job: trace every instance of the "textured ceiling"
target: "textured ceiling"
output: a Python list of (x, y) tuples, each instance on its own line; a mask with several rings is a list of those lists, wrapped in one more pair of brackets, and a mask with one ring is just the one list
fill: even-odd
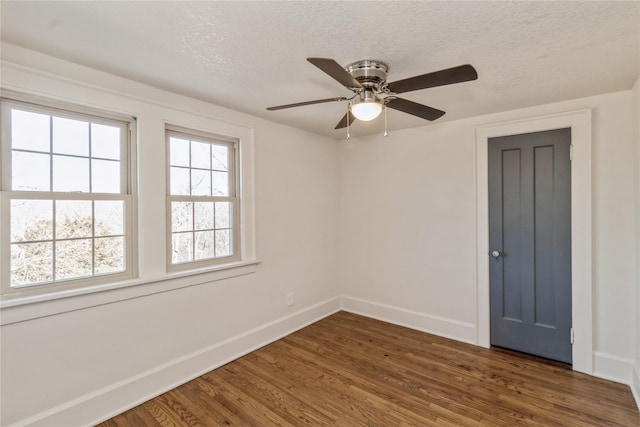
[[(347, 95), (351, 93), (304, 59), (308, 57), (329, 57), (344, 65), (362, 59), (378, 59), (390, 65), (389, 82), (467, 63), (475, 66), (480, 77), (476, 81), (406, 93), (404, 97), (448, 112), (439, 122), (631, 88), (640, 73), (640, 1), (510, 2), (499, 1), (446, 2), (335, 2), (331, 1), (137, 2), (28, 2), (1, 1), (1, 36), (3, 41), (261, 117), (335, 138), (343, 138), (346, 132), (332, 129), (346, 110), (346, 103), (321, 104), (271, 112), (264, 110), (269, 106)], [(390, 109), (388, 119), (390, 130), (425, 125), (426, 121)], [(358, 122), (352, 128), (352, 135), (363, 135), (382, 131), (382, 119), (368, 123)]]

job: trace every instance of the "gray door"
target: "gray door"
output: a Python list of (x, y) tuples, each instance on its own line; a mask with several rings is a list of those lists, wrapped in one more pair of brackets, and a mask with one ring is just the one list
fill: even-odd
[(493, 138), (489, 138), (489, 211), (491, 344), (568, 363), (572, 362), (571, 333), (571, 178), (570, 151), (571, 129), (556, 130)]

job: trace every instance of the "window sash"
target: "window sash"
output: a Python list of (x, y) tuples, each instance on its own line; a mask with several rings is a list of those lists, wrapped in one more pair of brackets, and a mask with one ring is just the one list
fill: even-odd
[[(7, 267), (2, 269), (1, 277), (3, 294), (32, 293), (55, 289), (61, 290), (94, 285), (133, 278), (134, 274), (135, 250), (133, 240), (131, 236), (133, 232), (133, 199), (132, 195), (64, 193), (36, 193), (29, 191), (23, 192), (0, 192), (0, 208), (3, 213), (1, 226), (3, 230), (0, 239), (1, 246), (7, 249), (2, 251), (2, 265)], [(122, 235), (124, 239), (124, 271), (112, 273), (95, 273), (92, 269), (92, 274), (87, 276), (59, 279), (54, 278), (50, 281), (11, 286), (11, 222), (10, 213), (12, 200), (39, 200), (56, 202), (61, 201), (123, 201), (123, 226)], [(101, 237), (92, 232), (91, 236), (80, 238), (56, 238), (54, 230), (52, 236), (43, 241), (50, 242), (63, 242), (84, 239), (91, 240), (92, 244)], [(56, 217), (54, 212), (52, 219), (52, 229), (55, 228)], [(55, 251), (51, 254), (55, 261), (56, 256)], [(24, 243), (33, 243), (38, 242), (34, 240)], [(92, 217), (93, 222), (95, 226), (95, 217)]]
[[(237, 194), (239, 194), (237, 173), (238, 167), (237, 140), (207, 133), (168, 125), (165, 132), (166, 156), (166, 181), (167, 195), (166, 199), (167, 237), (167, 252), (166, 263), (168, 271), (193, 269), (232, 262), (241, 259), (240, 234), (240, 209)], [(173, 236), (182, 232), (173, 232), (172, 202), (227, 202), (231, 203), (232, 213), (230, 229), (232, 233), (231, 245), (232, 253), (226, 256), (208, 258), (195, 261), (195, 237), (192, 242), (192, 261), (173, 262)], [(171, 195), (171, 137), (192, 141), (228, 147), (227, 171), (228, 187), (229, 196), (197, 195)], [(216, 171), (212, 168), (208, 169), (192, 166), (190, 158), (189, 166), (177, 166), (187, 170), (204, 170)], [(195, 235), (197, 231), (194, 224), (190, 232)]]
[[(61, 108), (32, 104), (27, 102), (2, 99), (0, 109), (2, 128), (1, 134), (2, 172), (0, 179), (0, 245), (3, 249), (0, 258), (0, 292), (4, 295), (34, 295), (48, 292), (89, 287), (133, 278), (137, 271), (136, 262), (136, 244), (133, 238), (135, 230), (135, 200), (133, 194), (133, 174), (130, 169), (135, 155), (132, 127), (135, 123), (122, 118), (114, 118), (107, 112), (104, 117), (76, 110), (82, 107), (66, 106)], [(56, 202), (61, 201), (123, 201), (123, 226), (122, 235), (112, 237), (122, 237), (124, 247), (123, 261), (125, 270), (112, 273), (96, 273), (95, 255), (92, 251), (91, 274), (87, 276), (57, 279), (53, 275), (50, 281), (34, 283), (15, 286), (11, 286), (11, 204), (12, 200), (39, 200)], [(11, 121), (11, 109), (48, 115), (51, 124), (54, 117), (59, 118), (85, 121), (91, 124), (112, 126), (119, 128), (119, 160), (109, 159), (119, 162), (119, 174), (120, 180), (117, 193), (77, 192), (65, 192), (53, 191), (53, 171), (50, 170), (49, 190), (35, 191), (12, 191), (12, 164), (14, 151), (30, 152), (35, 150), (21, 149), (14, 150), (12, 146)], [(85, 237), (93, 249), (98, 239), (110, 237), (95, 236), (96, 215), (92, 209), (92, 232), (90, 237)], [(90, 168), (92, 160), (100, 160), (100, 156), (92, 156), (92, 148), (86, 155), (60, 154), (69, 157), (77, 157), (88, 159)], [(56, 238), (54, 232), (45, 242), (71, 242), (81, 238)], [(52, 128), (49, 128), (49, 151), (41, 153), (49, 155), (51, 163), (56, 154), (52, 149)], [(55, 215), (52, 219), (52, 228), (56, 220)], [(56, 253), (52, 252), (51, 256), (55, 259)]]
[[(2, 162), (1, 187), (3, 191), (12, 191), (12, 152), (36, 153), (49, 156), (50, 171), (49, 192), (53, 192), (53, 169), (52, 164), (54, 156), (73, 158), (90, 159), (89, 179), (91, 179), (91, 160), (103, 160), (103, 157), (89, 155), (85, 156), (55, 152), (50, 144), (48, 152), (24, 149), (13, 149), (11, 142), (11, 110), (15, 109), (32, 113), (44, 114), (52, 117), (75, 120), (83, 120), (95, 124), (116, 127), (120, 128), (120, 157), (119, 161), (120, 177), (119, 194), (131, 194), (130, 163), (129, 148), (130, 144), (129, 131), (129, 125), (126, 121), (97, 116), (90, 114), (32, 104), (24, 102), (3, 99), (1, 105), (2, 135)], [(85, 191), (89, 194), (100, 194), (95, 192)]]

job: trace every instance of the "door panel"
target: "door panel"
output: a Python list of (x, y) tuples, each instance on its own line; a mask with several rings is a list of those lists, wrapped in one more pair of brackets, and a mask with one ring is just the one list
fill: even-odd
[(491, 324), (491, 344), (570, 363), (571, 359), (570, 331), (571, 327), (571, 261), (570, 160), (569, 156), (571, 136), (570, 128), (495, 138), (489, 139), (489, 189), (490, 251), (500, 251), (500, 256), (491, 258), (490, 264)]
[[(502, 317), (516, 321), (523, 321), (522, 304), (522, 277), (520, 269), (520, 251), (511, 250), (511, 248), (518, 248), (522, 246), (520, 233), (507, 233), (503, 238), (502, 253), (508, 251), (511, 255), (511, 262), (503, 264), (503, 281), (510, 284), (510, 286), (502, 286)], [(520, 199), (521, 184), (520, 180), (521, 174), (521, 150), (510, 149), (502, 151), (502, 159), (501, 163), (503, 167), (502, 182), (504, 209), (501, 210), (503, 223), (505, 228), (515, 230), (520, 228), (522, 215)]]

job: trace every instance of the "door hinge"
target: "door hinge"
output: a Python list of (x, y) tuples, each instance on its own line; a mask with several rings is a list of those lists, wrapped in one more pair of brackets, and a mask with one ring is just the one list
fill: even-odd
[(573, 144), (571, 144), (570, 147), (570, 161), (573, 160), (574, 148)]
[(573, 346), (574, 343), (574, 330), (572, 327), (570, 330), (570, 341)]

